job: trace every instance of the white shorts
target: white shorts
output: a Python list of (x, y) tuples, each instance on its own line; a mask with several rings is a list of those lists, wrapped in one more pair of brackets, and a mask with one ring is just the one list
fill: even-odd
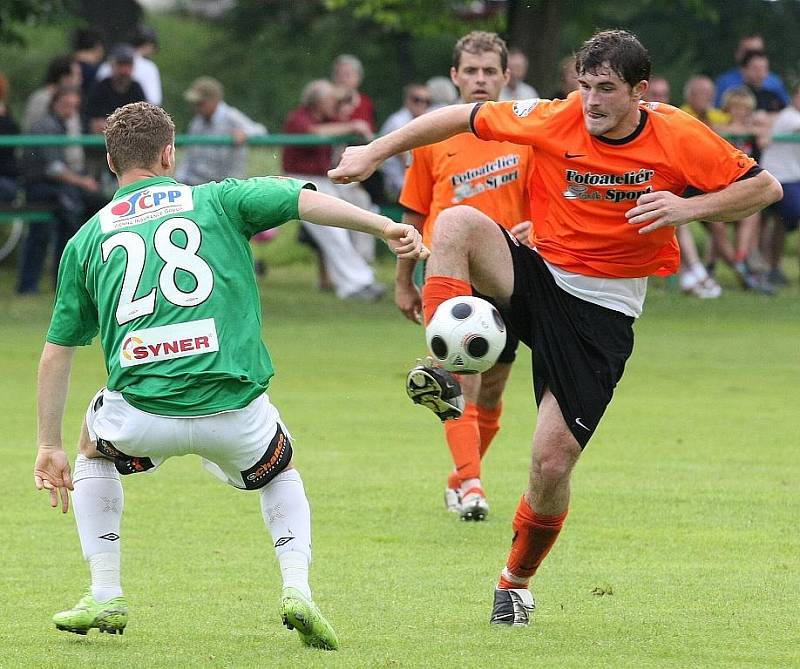
[(170, 457), (192, 454), (200, 455), (207, 470), (237, 488), (254, 489), (263, 487), (288, 465), (292, 455), (291, 438), (276, 409), (263, 394), (242, 409), (207, 416), (182, 418), (156, 415), (139, 410), (128, 403), (119, 392), (103, 388), (92, 399), (86, 413), (86, 425), (90, 439), (96, 443), (98, 452), (113, 460), (118, 471), (123, 474), (154, 470)]

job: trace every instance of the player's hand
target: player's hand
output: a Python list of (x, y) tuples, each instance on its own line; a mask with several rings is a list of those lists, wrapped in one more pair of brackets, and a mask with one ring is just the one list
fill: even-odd
[(395, 284), (395, 304), (407, 319), (417, 324), (422, 324), (422, 302), (419, 289), (412, 283), (405, 283), (398, 280)]
[(530, 247), (531, 243), (529, 237), (532, 224), (530, 220), (526, 220), (519, 223), (512, 227), (510, 231), (521, 244)]
[(409, 259), (427, 259), (431, 252), (423, 245), (421, 233), (414, 226), (406, 224), (398, 223), (388, 220), (383, 231), (383, 236), (392, 251), (398, 258)]
[(639, 234), (646, 234), (666, 226), (678, 226), (686, 223), (694, 219), (690, 212), (691, 202), (687, 199), (666, 191), (658, 191), (644, 194), (638, 198), (636, 206), (627, 211), (625, 215), (631, 225), (650, 223), (639, 229)]
[(328, 176), (334, 183), (341, 184), (364, 181), (376, 170), (380, 162), (373, 157), (371, 145), (347, 147), (343, 153), (338, 166), (328, 171)]
[(61, 498), (61, 508), (63, 514), (69, 510), (69, 491), (74, 490), (71, 475), (71, 471), (68, 459), (63, 449), (59, 448), (41, 446), (38, 451), (34, 467), (34, 480), (37, 490), (49, 490), (51, 508), (57, 507), (59, 494)]

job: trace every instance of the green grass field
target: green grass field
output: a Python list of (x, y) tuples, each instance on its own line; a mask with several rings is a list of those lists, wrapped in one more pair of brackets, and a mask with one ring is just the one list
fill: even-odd
[[(124, 637), (90, 634), (86, 639), (54, 630), (51, 613), (74, 604), (89, 580), (72, 520), (49, 508), (45, 495), (34, 490), (31, 472), (35, 449), (35, 371), (49, 315), (49, 296), (21, 301), (12, 298), (9, 267), (0, 270), (0, 313), (3, 489), (0, 618), (0, 667), (520, 667), (596, 668), (641, 667), (800, 667), (798, 612), (800, 488), (797, 408), (800, 373), (800, 293), (796, 283), (772, 300), (728, 289), (720, 300), (703, 302), (685, 298), (654, 281), (637, 333), (636, 349), (615, 399), (575, 474), (571, 513), (561, 538), (534, 582), (539, 609), (530, 629), (499, 629), (488, 626), (493, 587), (511, 539), (510, 519), (526, 480), (530, 432), (535, 420), (527, 350), (512, 374), (501, 431), (485, 462), (484, 479), (492, 508), (488, 522), (464, 525), (445, 513), (440, 499), (449, 459), (436, 418), (405, 399), (403, 373), (421, 352), (422, 333), (400, 317), (388, 299), (377, 305), (343, 303), (314, 291), (312, 270), (298, 265), (274, 266), (263, 284), (264, 334), (278, 369), (270, 394), (296, 439), (296, 458), (313, 508), (315, 560), (311, 577), (316, 599), (339, 633), (342, 649), (335, 654), (305, 649), (278, 621), (279, 573), (255, 496), (230, 489), (202, 472), (197, 457), (169, 461), (155, 474), (125, 478), (126, 510), (123, 525), (123, 581), (132, 615)], [(98, 348), (78, 353), (65, 426), (71, 452), (88, 398), (105, 380)]]

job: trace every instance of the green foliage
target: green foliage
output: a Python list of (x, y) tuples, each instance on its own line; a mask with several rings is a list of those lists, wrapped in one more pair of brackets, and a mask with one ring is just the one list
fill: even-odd
[(0, 44), (14, 43), (23, 45), (26, 41), (24, 32), (21, 28), (26, 25), (35, 25), (41, 23), (56, 23), (63, 18), (69, 0), (4, 0), (0, 5)]

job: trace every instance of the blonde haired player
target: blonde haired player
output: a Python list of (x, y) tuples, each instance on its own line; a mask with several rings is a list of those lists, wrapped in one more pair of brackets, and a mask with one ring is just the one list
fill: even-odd
[[(534, 163), (530, 147), (507, 142), (483, 142), (471, 133), (461, 133), (441, 142), (413, 150), (399, 201), (406, 209), (402, 220), (422, 230), (424, 243), (429, 246), (433, 237), (436, 219), (442, 211), (457, 205), (469, 205), (488, 215), (526, 244), (530, 231), (528, 182)], [(466, 405), (459, 419), (444, 422), (445, 436), (454, 464), (445, 488), (445, 506), (465, 520), (483, 520), (490, 509), (481, 480), (481, 462), (498, 430), (502, 406), (502, 397), (519, 341), (512, 335), (497, 364), (481, 375), (459, 377)], [(505, 42), (495, 33), (474, 31), (460, 38), (454, 48), (450, 77), (459, 91), (462, 102), (473, 103), (497, 100), (508, 79), (508, 52)], [(419, 322), (424, 308), (437, 289), (426, 284), (421, 295), (413, 280), (417, 260), (397, 259), (395, 302), (403, 314), (412, 321)], [(411, 379), (419, 378), (422, 390), (411, 384), (412, 397), (418, 402), (425, 403), (426, 376), (437, 371), (412, 370)]]

